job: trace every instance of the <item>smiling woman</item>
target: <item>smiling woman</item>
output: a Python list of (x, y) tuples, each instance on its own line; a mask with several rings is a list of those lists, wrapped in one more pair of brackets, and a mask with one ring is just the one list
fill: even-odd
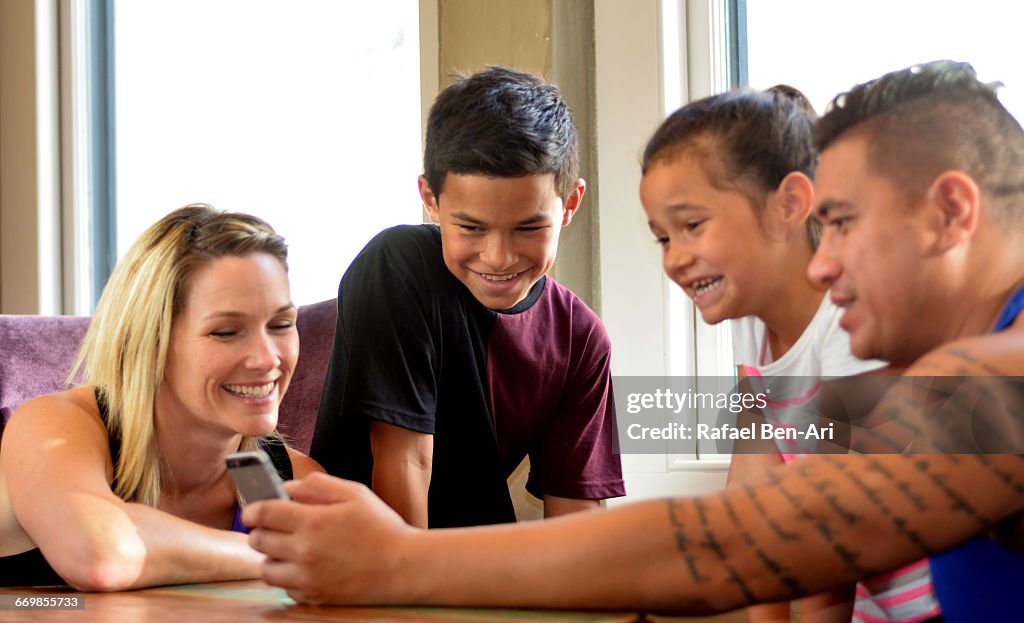
[(280, 397), (288, 385), (298, 354), (298, 338), (295, 328), (296, 307), (290, 301), (286, 271), (280, 260), (264, 251), (237, 257), (222, 257), (200, 267), (191, 278), (190, 291), (172, 329), (163, 387), (157, 398), (158, 425), (173, 417), (172, 431), (178, 424), (210, 428), (210, 432), (225, 429), (253, 437), (270, 434), (274, 429)]
[(279, 406), (297, 360), (296, 310), (290, 299), (284, 240), (264, 221), (246, 214), (219, 212), (206, 205), (191, 205), (169, 214), (147, 230), (118, 265), (105, 288), (72, 373), (82, 372), (83, 386), (30, 401), (17, 411), (6, 428), (0, 471), (9, 488), (0, 498), (0, 585), (68, 583), (85, 590), (116, 590), (157, 584), (255, 577), (261, 557), (246, 546), (235, 491), (227, 472), (224, 457), (237, 450), (265, 449), (284, 479), (318, 469), (313, 461), (289, 449), (274, 434)]

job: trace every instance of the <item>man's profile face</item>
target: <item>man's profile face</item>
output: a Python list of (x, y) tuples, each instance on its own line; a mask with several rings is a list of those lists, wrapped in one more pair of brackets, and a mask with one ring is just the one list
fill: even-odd
[(910, 363), (943, 341), (942, 312), (934, 307), (935, 291), (943, 286), (934, 265), (928, 256), (929, 234), (925, 211), (918, 206), (910, 206), (907, 198), (893, 182), (872, 170), (867, 161), (867, 140), (861, 136), (842, 137), (822, 153), (816, 179), (816, 216), (825, 227), (822, 241), (808, 269), (811, 280), (829, 286), (832, 301), (844, 310), (839, 325), (850, 334), (852, 352), (861, 359), (878, 358), (903, 366)]

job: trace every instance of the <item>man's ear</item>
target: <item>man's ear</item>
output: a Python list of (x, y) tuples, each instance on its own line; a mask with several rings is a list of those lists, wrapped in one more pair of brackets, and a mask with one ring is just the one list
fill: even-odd
[(961, 171), (949, 170), (938, 175), (932, 183), (926, 194), (927, 204), (937, 210), (937, 217), (939, 232), (937, 242), (939, 250), (946, 250), (955, 246), (971, 236), (978, 227), (981, 205), (981, 195), (979, 187), (973, 178)]
[(567, 226), (571, 221), (574, 215), (580, 206), (585, 192), (586, 186), (585, 180), (581, 178), (577, 180), (573, 189), (565, 200), (563, 207), (562, 227)]
[(440, 218), (438, 210), (438, 199), (430, 187), (424, 175), (418, 176), (418, 188), (420, 197), (424, 207), (427, 211), (432, 222), (440, 223)]

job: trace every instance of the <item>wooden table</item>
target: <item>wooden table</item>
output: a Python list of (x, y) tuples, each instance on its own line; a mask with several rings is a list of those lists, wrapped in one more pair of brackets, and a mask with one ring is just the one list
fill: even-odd
[[(247, 581), (162, 587), (115, 593), (78, 593), (68, 587), (0, 588), (0, 621), (14, 623), (26, 622), (121, 623), (231, 623), (250, 621), (360, 621), (376, 623), (633, 623), (645, 619), (637, 613), (593, 613), (581, 612), (436, 608), (345, 608), (301, 606), (289, 598), (283, 591), (254, 580)], [(32, 609), (13, 606), (13, 599), (19, 596), (29, 597), (52, 596), (80, 599), (84, 609)]]

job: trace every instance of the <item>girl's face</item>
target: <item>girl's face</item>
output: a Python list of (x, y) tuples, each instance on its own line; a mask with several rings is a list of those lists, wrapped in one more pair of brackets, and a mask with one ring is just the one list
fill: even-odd
[(199, 268), (191, 277), (183, 307), (173, 322), (164, 380), (157, 397), (158, 417), (171, 426), (180, 426), (185, 430), (203, 429), (229, 437), (234, 435), (259, 436), (272, 432), (276, 426), (278, 408), (289, 383), (298, 355), (298, 336), (295, 325), (296, 309), (291, 300), (287, 275), (280, 261), (269, 254), (255, 253), (243, 256), (218, 258)]
[(687, 152), (666, 160), (657, 161), (641, 179), (640, 196), (652, 232), (663, 249), (663, 266), (668, 277), (682, 288), (694, 302), (706, 323), (715, 324), (730, 318), (757, 315), (770, 294), (775, 276), (772, 267), (780, 265), (774, 256), (780, 245), (772, 243), (748, 197), (735, 190), (723, 190), (713, 187), (697, 158)]

